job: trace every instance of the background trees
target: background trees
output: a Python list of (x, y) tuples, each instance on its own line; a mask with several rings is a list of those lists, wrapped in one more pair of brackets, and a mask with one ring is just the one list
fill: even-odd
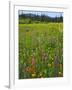
[(51, 17), (46, 15), (42, 15), (30, 14), (25, 14), (21, 13), (23, 14), (19, 15), (19, 23), (27, 24), (34, 23), (42, 23), (55, 22), (60, 23), (58, 22), (63, 22), (63, 16), (57, 17)]

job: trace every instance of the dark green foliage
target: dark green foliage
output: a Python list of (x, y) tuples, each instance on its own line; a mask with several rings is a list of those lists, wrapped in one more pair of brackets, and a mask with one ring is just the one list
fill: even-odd
[(19, 15), (19, 20), (20, 18), (19, 23), (24, 24), (37, 23), (41, 23), (39, 22), (43, 23), (56, 22), (56, 23), (61, 22), (63, 22), (63, 17), (62, 16), (58, 17), (50, 17), (45, 15), (41, 15), (31, 14), (23, 14)]

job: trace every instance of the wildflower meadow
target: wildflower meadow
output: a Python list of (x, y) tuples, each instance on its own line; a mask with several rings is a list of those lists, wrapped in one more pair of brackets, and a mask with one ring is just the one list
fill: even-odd
[[(19, 43), (18, 41), (19, 47), (19, 79), (25, 79), (42, 78), (50, 78), (59, 77), (63, 77), (63, 21), (41, 21), (36, 19), (37, 20), (32, 20), (33, 18), (33, 16), (31, 20), (31, 17), (24, 17), (23, 19), (23, 14), (20, 18), (19, 16)], [(45, 20), (45, 18), (43, 19)]]

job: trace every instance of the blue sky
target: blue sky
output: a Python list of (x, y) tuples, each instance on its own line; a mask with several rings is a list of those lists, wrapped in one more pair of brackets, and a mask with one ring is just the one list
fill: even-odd
[(47, 12), (43, 11), (27, 11), (19, 10), (19, 14), (23, 14), (21, 13), (26, 14), (30, 14), (43, 15), (47, 15), (51, 17), (58, 17), (63, 16), (63, 13), (61, 12), (51, 12), (45, 11)]

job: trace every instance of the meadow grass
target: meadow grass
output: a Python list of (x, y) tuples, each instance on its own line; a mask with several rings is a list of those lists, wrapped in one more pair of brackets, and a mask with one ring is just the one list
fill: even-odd
[(32, 24), (19, 24), (19, 79), (36, 78), (40, 78), (61, 77), (63, 76), (63, 23), (41, 23), (35, 24), (36, 23)]

